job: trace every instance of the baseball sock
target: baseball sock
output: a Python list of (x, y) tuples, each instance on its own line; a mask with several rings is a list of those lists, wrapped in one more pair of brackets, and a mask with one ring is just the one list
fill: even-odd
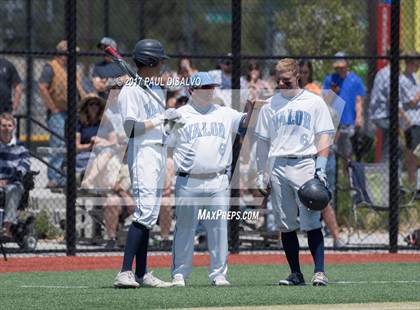
[[(141, 257), (145, 242), (147, 248), (149, 232), (143, 225), (133, 222), (129, 229), (125, 246), (124, 253), (123, 263), (121, 271), (123, 272), (132, 270), (132, 266), (135, 255), (136, 257), (136, 270), (140, 271), (139, 265), (137, 265), (139, 260), (139, 253)], [(147, 257), (147, 251), (146, 254)]]
[(308, 244), (311, 253), (315, 264), (314, 272), (323, 272), (324, 270), (324, 240), (321, 228), (313, 230), (307, 232)]
[(293, 232), (282, 232), (281, 235), (281, 239), (288, 263), (292, 273), (296, 272), (301, 273), (300, 265), (299, 260), (299, 242), (297, 236), (296, 231), (291, 231)]
[(137, 277), (141, 278), (146, 274), (147, 270), (147, 258), (149, 239), (149, 229), (142, 225), (138, 223), (134, 223), (134, 225), (138, 225), (138, 227), (143, 233), (143, 237), (137, 251), (136, 256), (136, 269), (135, 273)]

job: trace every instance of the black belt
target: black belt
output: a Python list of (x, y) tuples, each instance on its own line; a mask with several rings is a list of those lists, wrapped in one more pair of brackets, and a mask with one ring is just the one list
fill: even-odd
[(176, 175), (182, 177), (187, 177), (199, 179), (208, 179), (216, 177), (221, 175), (225, 175), (227, 173), (227, 169), (224, 169), (218, 172), (208, 173), (203, 173), (197, 174), (182, 172), (176, 172)]
[(316, 155), (299, 155), (301, 156), (297, 155), (287, 155), (283, 156), (278, 156), (278, 158), (291, 159), (305, 159), (312, 158), (312, 159), (316, 158)]

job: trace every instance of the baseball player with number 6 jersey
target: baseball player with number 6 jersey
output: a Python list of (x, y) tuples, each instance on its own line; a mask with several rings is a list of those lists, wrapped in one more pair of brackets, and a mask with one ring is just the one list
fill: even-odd
[[(173, 244), (173, 250), (172, 283), (176, 286), (185, 286), (185, 280), (191, 272), (194, 247), (194, 239), (200, 212), (209, 212), (228, 211), (230, 197), (228, 172), (232, 161), (232, 141), (235, 133), (245, 129), (251, 115), (238, 112), (230, 108), (217, 105), (212, 103), (214, 89), (217, 85), (207, 72), (198, 72), (190, 78), (195, 84), (189, 89), (191, 96), (188, 104), (178, 109), (185, 125), (172, 133), (168, 146), (173, 148), (173, 158), (177, 177), (175, 188), (176, 210), (176, 223)], [(206, 230), (210, 257), (209, 280), (213, 285), (220, 286), (230, 284), (226, 278), (228, 249), (227, 218), (218, 218), (216, 219), (203, 219), (202, 222)]]
[(281, 233), (281, 239), (291, 273), (286, 279), (279, 282), (280, 285), (301, 285), (305, 283), (299, 262), (299, 242), (296, 233), (299, 229), (307, 233), (308, 243), (315, 264), (314, 275), (312, 279), (313, 285), (327, 285), (328, 281), (324, 271), (324, 241), (321, 229), (320, 212), (309, 209), (302, 204), (298, 197), (297, 192), (302, 185), (315, 177), (326, 184), (326, 176), (325, 172), (328, 154), (328, 146), (332, 143), (335, 130), (328, 107), (322, 98), (309, 91), (299, 88), (299, 67), (295, 59), (281, 59), (276, 66), (276, 72), (279, 90), (261, 109), (258, 119), (255, 132), (258, 138), (257, 151), (257, 163), (258, 173), (257, 186), (261, 191), (265, 191), (267, 187), (264, 172), (269, 170), (273, 210)]

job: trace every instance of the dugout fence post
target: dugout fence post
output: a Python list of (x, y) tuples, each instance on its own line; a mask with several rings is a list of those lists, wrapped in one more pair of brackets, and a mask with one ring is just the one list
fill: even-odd
[(109, 35), (109, 0), (103, 0), (103, 33), (105, 37), (108, 37)]
[(66, 255), (76, 255), (76, 212), (75, 208), (76, 198), (76, 177), (75, 173), (76, 155), (76, 126), (77, 118), (76, 113), (77, 99), (76, 76), (77, 55), (76, 48), (76, 0), (66, 0), (65, 5), (66, 35), (68, 46), (67, 75), (67, 100), (68, 106), (66, 128), (67, 158), (67, 171), (66, 194)]
[(400, 0), (393, 0), (391, 6), (391, 36), (390, 59), (390, 120), (389, 141), (390, 145), (389, 164), (389, 234), (389, 251), (395, 254), (398, 250), (399, 214), (400, 194), (399, 175), (398, 171), (399, 165), (399, 115), (399, 71), (400, 49)]
[[(232, 16), (232, 24), (231, 28), (232, 34), (231, 42), (232, 56), (232, 108), (238, 110), (240, 109), (240, 88), (241, 66), (241, 0), (232, 0), (231, 4)], [(235, 167), (239, 168), (237, 165), (241, 147), (241, 140), (238, 134), (233, 145), (232, 168), (231, 176), (232, 174), (231, 185), (231, 204), (230, 211), (239, 211), (239, 198), (240, 194), (239, 187), (239, 173), (235, 173), (237, 177), (234, 177), (234, 173)], [(239, 219), (232, 219), (230, 222), (230, 249), (232, 253), (238, 253), (240, 244), (239, 235)]]
[(32, 14), (33, 0), (26, 0), (26, 31), (25, 46), (27, 51), (30, 52), (26, 56), (26, 92), (26, 116), (27, 114), (26, 123), (26, 127), (27, 145), (28, 149), (32, 150), (31, 141), (31, 119), (30, 121), (31, 112), (33, 88), (33, 57), (31, 53), (32, 49), (33, 21)]
[(141, 40), (145, 38), (145, 20), (144, 22), (145, 16), (145, 3), (143, 0), (139, 0), (138, 2), (139, 6), (139, 20), (138, 18), (139, 26), (139, 40)]

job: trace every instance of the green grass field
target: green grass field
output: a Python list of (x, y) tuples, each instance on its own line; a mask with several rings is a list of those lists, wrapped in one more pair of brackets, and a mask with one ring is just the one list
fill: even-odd
[[(185, 288), (155, 289), (146, 288), (121, 290), (112, 288), (112, 284), (116, 271), (39, 272), (29, 273), (4, 273), (0, 275), (0, 309), (135, 309), (197, 307), (217, 307), (298, 304), (321, 304), (420, 301), (420, 264), (406, 263), (387, 263), (389, 264), (337, 265), (330, 265), (327, 269), (331, 284), (327, 287), (314, 287), (309, 285), (302, 287), (280, 287), (276, 284), (280, 278), (284, 277), (289, 273), (285, 265), (232, 266), (228, 268), (232, 287), (211, 287), (207, 280), (207, 268), (195, 268)], [(155, 269), (154, 274), (169, 281), (170, 274), (169, 269)], [(310, 266), (304, 266), (303, 270), (309, 283), (312, 273)]]

